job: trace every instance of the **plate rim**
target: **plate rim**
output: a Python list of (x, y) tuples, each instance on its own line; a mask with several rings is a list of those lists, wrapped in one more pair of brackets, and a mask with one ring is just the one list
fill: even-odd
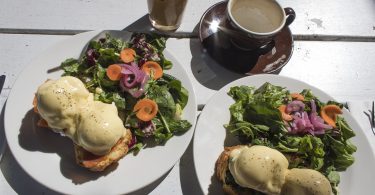
[[(310, 89), (314, 91), (322, 94), (331, 100), (335, 100), (331, 95), (316, 87), (303, 81), (290, 77), (282, 75), (264, 74), (258, 74), (256, 75), (248, 76), (237, 79), (231, 82), (224, 86), (218, 91), (210, 98), (201, 112), (196, 125), (196, 130), (194, 134), (193, 141), (193, 161), (196, 173), (199, 186), (203, 193), (208, 193), (207, 191), (209, 186), (203, 185), (202, 182), (196, 167), (200, 167), (196, 159), (199, 150), (197, 141), (199, 142), (197, 137), (202, 130), (201, 126), (205, 127), (202, 123), (202, 118), (205, 118), (205, 115), (208, 115), (215, 100), (222, 94), (226, 94), (231, 87), (236, 86), (243, 85), (242, 83), (246, 82), (249, 83), (248, 86), (251, 86), (251, 81), (258, 79), (263, 79), (262, 83), (268, 82), (272, 83), (270, 79), (280, 79), (284, 81), (286, 80), (295, 81)], [(352, 122), (356, 129), (357, 137), (359, 132), (363, 137), (366, 143), (372, 151), (371, 145), (369, 139), (365, 135), (364, 131), (355, 117), (345, 108), (344, 110), (344, 114), (347, 114)], [(373, 161), (375, 161), (375, 152), (374, 150), (371, 156)], [(346, 172), (347, 171), (341, 172), (340, 171), (340, 175)], [(281, 86), (287, 88), (289, 86)], [(228, 96), (231, 100), (233, 99)], [(227, 109), (229, 110), (229, 106)], [(224, 148), (224, 144), (222, 147)]]
[[(29, 152), (34, 152), (23, 148), (19, 143), (19, 138), (13, 138), (14, 135), (18, 136), (21, 128), (21, 122), (19, 122), (17, 133), (11, 134), (8, 129), (12, 126), (9, 121), (10, 106), (14, 105), (13, 98), (17, 85), (21, 82), (21, 77), (35, 64), (39, 61), (43, 61), (44, 55), (48, 54), (49, 50), (58, 48), (65, 44), (74, 40), (88, 39), (84, 44), (79, 46), (80, 51), (85, 48), (88, 42), (96, 36), (104, 31), (109, 31), (107, 30), (93, 30), (74, 35), (58, 41), (55, 43), (47, 47), (30, 59), (29, 64), (23, 67), (22, 71), (17, 76), (7, 98), (6, 104), (4, 106), (4, 130), (6, 141), (8, 144), (9, 149), (17, 162), (25, 173), (42, 186), (43, 186), (53, 191), (61, 193), (73, 193), (73, 190), (64, 190), (63, 187), (55, 188), (52, 186), (46, 185), (38, 174), (33, 174), (21, 160), (20, 153), (14, 146), (18, 147), (23, 150)], [(139, 187), (131, 189), (130, 191), (122, 191), (119, 193), (128, 193), (135, 192), (149, 186), (151, 184), (164, 176), (168, 175), (170, 170), (172, 169), (185, 152), (192, 140), (195, 131), (195, 127), (197, 120), (197, 102), (195, 90), (193, 86), (193, 83), (187, 73), (178, 59), (174, 56), (167, 46), (163, 52), (167, 59), (171, 60), (173, 62), (173, 66), (179, 66), (183, 73), (178, 73), (183, 75), (184, 79), (178, 78), (182, 81), (185, 80), (185, 87), (189, 89), (189, 100), (193, 113), (188, 114), (191, 119), (192, 127), (181, 136), (186, 136), (186, 144), (182, 146), (178, 152), (174, 161), (169, 163), (171, 165), (168, 169), (161, 171), (161, 174), (149, 180), (143, 185)], [(108, 30), (111, 31), (116, 31), (122, 33), (131, 33), (133, 32), (126, 31)], [(17, 143), (13, 143), (12, 139), (16, 139)], [(53, 65), (48, 65), (46, 69), (51, 67)], [(184, 110), (184, 115), (187, 115), (185, 108)], [(65, 59), (70, 58), (70, 56), (66, 56)], [(61, 160), (61, 156), (59, 158), (58, 164)], [(55, 156), (58, 153), (52, 152)], [(27, 113), (21, 113), (25, 115)]]

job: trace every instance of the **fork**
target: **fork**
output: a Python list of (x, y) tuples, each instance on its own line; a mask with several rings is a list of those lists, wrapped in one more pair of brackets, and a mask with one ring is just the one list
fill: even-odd
[(375, 115), (374, 104), (374, 100), (372, 103), (371, 118), (372, 127), (375, 127)]
[(374, 101), (372, 101), (372, 106), (371, 110), (368, 110), (368, 112), (364, 111), (364, 112), (367, 116), (370, 122), (371, 128), (374, 135), (375, 135), (375, 116)]
[[(5, 144), (6, 146), (5, 141), (6, 143), (5, 138), (5, 136), (2, 141), (4, 142), (0, 144), (0, 162), (1, 162), (3, 154), (5, 150)], [(0, 96), (4, 85), (6, 77), (5, 75), (1, 75), (0, 78)], [(3, 107), (3, 106), (0, 102), (0, 112), (1, 110)]]

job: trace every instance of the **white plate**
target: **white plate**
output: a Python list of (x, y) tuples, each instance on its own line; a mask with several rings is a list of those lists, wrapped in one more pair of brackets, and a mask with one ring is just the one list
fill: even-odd
[[(194, 137), (194, 161), (196, 172), (202, 191), (206, 194), (223, 194), (222, 189), (214, 174), (215, 163), (218, 157), (223, 150), (225, 145), (234, 145), (233, 140), (226, 140), (226, 131), (223, 125), (229, 123), (230, 117), (229, 106), (235, 102), (227, 93), (232, 86), (249, 85), (258, 87), (267, 81), (275, 85), (283, 86), (294, 92), (299, 92), (303, 89), (310, 89), (320, 100), (324, 101), (333, 100), (333, 98), (322, 91), (312, 86), (297, 80), (286, 77), (274, 75), (257, 75), (242, 78), (227, 85), (212, 97), (201, 113), (196, 127), (196, 131)], [(349, 124), (356, 133), (355, 137), (350, 140), (358, 147), (358, 151), (354, 154), (356, 161), (349, 169), (341, 174), (341, 182), (339, 186), (341, 192), (340, 195), (363, 194), (373, 194), (373, 181), (375, 181), (375, 161), (374, 154), (370, 147), (369, 143), (359, 125), (345, 108), (344, 116)]]
[[(157, 146), (143, 150), (136, 156), (129, 154), (119, 161), (118, 165), (115, 169), (106, 171), (102, 173), (94, 173), (79, 167), (74, 161), (74, 153), (72, 143), (68, 138), (64, 138), (50, 131), (35, 128), (35, 115), (32, 111), (32, 100), (37, 87), (47, 79), (61, 77), (62, 71), (47, 74), (48, 69), (58, 66), (61, 62), (70, 57), (77, 58), (88, 41), (100, 32), (92, 31), (71, 37), (48, 49), (33, 61), (19, 76), (8, 98), (5, 113), (5, 133), (11, 152), (24, 170), (33, 178), (50, 189), (66, 194), (120, 194), (132, 192), (150, 184), (168, 172), (183, 154), (192, 138), (194, 128), (181, 135), (172, 137), (164, 146)], [(196, 99), (192, 85), (184, 69), (172, 55), (166, 49), (164, 53), (166, 58), (172, 61), (174, 65), (171, 71), (166, 72), (180, 79), (189, 92), (189, 100), (182, 117), (191, 122), (194, 127), (197, 114), (197, 109)]]

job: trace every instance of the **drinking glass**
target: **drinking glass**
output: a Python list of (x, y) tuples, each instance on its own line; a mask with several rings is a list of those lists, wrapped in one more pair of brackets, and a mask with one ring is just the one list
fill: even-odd
[(180, 26), (183, 15), (187, 2), (187, 0), (147, 0), (149, 13), (149, 18), (152, 25), (155, 28), (162, 31), (174, 31)]

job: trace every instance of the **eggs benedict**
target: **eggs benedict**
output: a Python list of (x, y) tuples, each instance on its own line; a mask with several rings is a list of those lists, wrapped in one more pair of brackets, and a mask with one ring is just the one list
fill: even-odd
[[(36, 108), (39, 114), (47, 123), (50, 128), (54, 131), (70, 138), (75, 145), (77, 162), (81, 165), (96, 171), (102, 170), (107, 166), (125, 155), (128, 149), (126, 143), (131, 141), (131, 132), (125, 128), (122, 121), (119, 117), (117, 107), (113, 104), (107, 104), (99, 101), (95, 101), (92, 94), (87, 90), (82, 82), (77, 78), (69, 76), (65, 76), (55, 80), (48, 80), (39, 87), (36, 94)], [(114, 146), (120, 144), (126, 149), (118, 148), (122, 152), (113, 151)], [(112, 153), (111, 158), (106, 158), (110, 153)], [(101, 161), (105, 161), (105, 167)], [(100, 168), (95, 166), (100, 164)], [(92, 154), (88, 155), (85, 151)], [(115, 159), (113, 154), (116, 154)], [(86, 159), (89, 155), (91, 157)]]
[(243, 187), (250, 188), (270, 194), (280, 194), (281, 188), (285, 181), (285, 173), (288, 168), (288, 160), (281, 153), (277, 151), (264, 146), (253, 146), (251, 147), (245, 146), (240, 148), (232, 150), (229, 157), (229, 169), (231, 173), (237, 184)]
[(285, 156), (277, 150), (264, 146), (255, 146), (237, 145), (239, 146), (226, 147), (219, 157), (216, 163), (216, 177), (222, 182), (224, 191), (228, 194), (252, 194), (255, 192), (260, 192), (265, 194), (276, 195), (332, 195), (332, 188), (327, 178), (319, 172), (311, 169), (288, 169), (289, 163)]
[(282, 190), (282, 195), (332, 195), (332, 189), (329, 181), (324, 175), (319, 172), (315, 170), (309, 169), (300, 169), (294, 168), (289, 170), (286, 176), (286, 180)]

